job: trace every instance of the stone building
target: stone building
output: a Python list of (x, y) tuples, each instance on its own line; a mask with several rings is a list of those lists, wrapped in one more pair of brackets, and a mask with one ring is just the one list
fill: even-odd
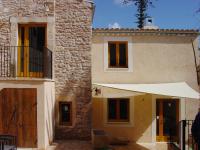
[(92, 30), (91, 26), (93, 14), (93, 2), (88, 0), (0, 0), (0, 78), (1, 99), (0, 104), (0, 133), (11, 134), (17, 135), (18, 141), (17, 145), (20, 147), (35, 147), (44, 149), (53, 141), (54, 137), (57, 139), (90, 139), (91, 129), (91, 42)]

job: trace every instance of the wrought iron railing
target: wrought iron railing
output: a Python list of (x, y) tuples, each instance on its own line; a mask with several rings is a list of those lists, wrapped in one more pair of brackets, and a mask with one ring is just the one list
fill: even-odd
[(16, 136), (10, 135), (0, 135), (0, 150), (17, 150), (17, 143)]
[(197, 144), (195, 142), (194, 138), (192, 136), (191, 129), (193, 122), (193, 120), (181, 120), (178, 125), (178, 132), (179, 130), (178, 138), (177, 140), (173, 140), (173, 138), (170, 142), (172, 145), (173, 143), (173, 147), (174, 145), (176, 149), (183, 150), (198, 150), (197, 148)]
[(0, 77), (23, 77), (42, 78), (52, 78), (52, 51), (51, 51), (47, 48), (36, 48), (25, 46), (0, 46)]

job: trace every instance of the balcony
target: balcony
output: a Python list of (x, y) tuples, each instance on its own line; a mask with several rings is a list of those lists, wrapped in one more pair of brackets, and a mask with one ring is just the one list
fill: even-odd
[(29, 78), (43, 78), (52, 79), (52, 51), (47, 48), (35, 48), (28, 46), (0, 46), (0, 77), (3, 78), (16, 78), (20, 77)]

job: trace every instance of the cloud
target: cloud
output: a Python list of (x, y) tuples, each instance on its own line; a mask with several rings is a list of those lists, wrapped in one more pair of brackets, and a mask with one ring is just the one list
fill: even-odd
[(110, 24), (107, 26), (110, 28), (114, 28), (112, 29), (120, 28), (122, 27), (118, 24), (120, 23), (114, 22), (116, 23)]
[(117, 4), (123, 4), (123, 0), (114, 0), (114, 3)]
[(123, 7), (124, 6), (132, 6), (136, 3), (132, 1), (127, 2), (129, 3), (124, 3), (124, 0), (113, 0), (115, 4)]

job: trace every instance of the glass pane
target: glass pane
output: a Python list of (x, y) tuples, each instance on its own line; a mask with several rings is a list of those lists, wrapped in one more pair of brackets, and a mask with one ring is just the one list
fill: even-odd
[(21, 42), (21, 43), (20, 47), (21, 45), (20, 50), (20, 57), (21, 55), (20, 62), (21, 62), (20, 65), (20, 71), (23, 72), (24, 70), (24, 52), (25, 38), (25, 31), (24, 27), (20, 27), (20, 30), (19, 28), (21, 35), (20, 34), (21, 38), (20, 36)]
[(120, 45), (119, 43), (119, 66), (123, 66), (126, 67), (127, 65), (127, 57), (125, 56), (127, 56), (126, 52), (127, 54), (126, 49), (126, 44), (125, 43), (121, 43)]
[(127, 99), (121, 99), (120, 102), (120, 119), (123, 120), (128, 120), (129, 118), (129, 100)]
[(159, 133), (159, 121), (160, 107), (160, 102), (158, 101), (156, 101), (156, 134), (158, 137)]
[(110, 54), (109, 52), (110, 58), (109, 63), (112, 68), (113, 65), (113, 67), (117, 65), (116, 62), (117, 64), (116, 57), (116, 44), (112, 43), (109, 43), (109, 50)]
[(70, 114), (71, 116), (70, 112), (71, 112), (70, 104), (61, 104), (61, 122), (70, 122)]
[(42, 72), (43, 70), (43, 49), (45, 45), (45, 27), (30, 27), (29, 30), (29, 47), (30, 45), (29, 52), (29, 71), (32, 72)]
[(114, 100), (110, 99), (108, 101), (108, 119), (110, 120), (117, 119), (117, 109), (116, 111), (117, 105), (117, 101), (113, 99)]
[(25, 32), (24, 27), (22, 27), (20, 28), (21, 36), (21, 46), (24, 46), (25, 40)]
[(174, 101), (170, 102), (163, 102), (163, 128), (164, 132), (163, 130), (165, 136), (169, 136), (171, 134), (173, 136), (177, 135), (176, 134), (176, 102), (172, 102)]
[(29, 30), (29, 46), (30, 46), (35, 49), (41, 51), (43, 51), (43, 47), (45, 46), (45, 27), (30, 27)]

